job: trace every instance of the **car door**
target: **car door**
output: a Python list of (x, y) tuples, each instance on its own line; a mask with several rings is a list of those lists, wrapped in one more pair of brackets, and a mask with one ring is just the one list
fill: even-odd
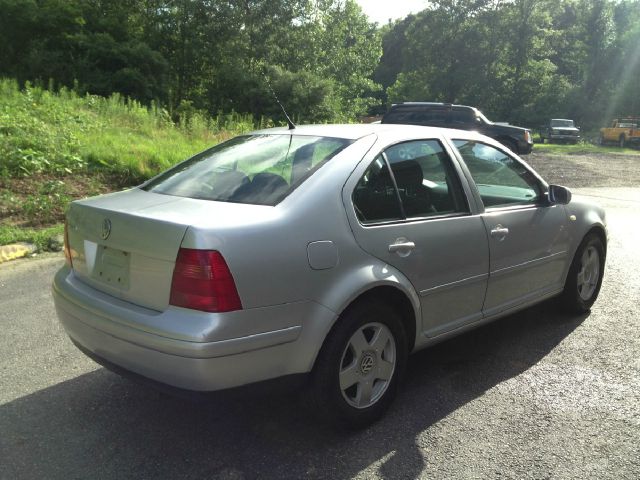
[(479, 196), (486, 209), (482, 217), (489, 240), (490, 254), (490, 270), (488, 286), (483, 311), (486, 317), (560, 291), (563, 287), (563, 276), (566, 266), (569, 244), (567, 225), (568, 221), (564, 206), (550, 204), (546, 198), (546, 184), (521, 161), (497, 147), (476, 141), (453, 140), (476, 186)]
[(401, 271), (411, 282), (420, 296), (423, 330), (427, 336), (435, 336), (481, 318), (488, 277), (488, 242), (481, 217), (471, 213), (460, 175), (460, 166), (453, 163), (439, 140), (419, 140), (396, 144), (384, 149), (368, 165), (365, 172), (356, 173), (359, 179), (351, 197), (356, 216), (350, 220), (356, 240), (364, 250)]

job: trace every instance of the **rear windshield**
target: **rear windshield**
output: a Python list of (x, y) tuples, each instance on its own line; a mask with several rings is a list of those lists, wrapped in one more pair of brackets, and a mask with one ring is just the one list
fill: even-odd
[(554, 120), (551, 120), (551, 126), (554, 127), (574, 127), (574, 124), (573, 120), (556, 119), (552, 119)]
[(219, 201), (265, 205), (276, 205), (305, 180), (322, 165), (351, 143), (351, 140), (325, 137), (292, 135), (249, 135), (235, 138), (203, 152), (185, 161), (151, 180), (142, 186), (143, 190), (164, 194), (193, 198)]

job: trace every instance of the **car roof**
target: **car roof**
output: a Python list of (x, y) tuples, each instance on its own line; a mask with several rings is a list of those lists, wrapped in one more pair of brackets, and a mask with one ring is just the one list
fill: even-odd
[(456, 109), (458, 110), (463, 109), (478, 110), (477, 108), (472, 106), (455, 104), (439, 102), (420, 102), (417, 101), (413, 102), (403, 102), (392, 105), (392, 109), (406, 108), (418, 106), (428, 106), (443, 107), (449, 109)]
[(290, 134), (310, 136), (316, 136), (340, 138), (355, 140), (373, 134), (380, 136), (414, 137), (418, 138), (427, 136), (434, 137), (438, 137), (445, 135), (449, 137), (460, 135), (471, 138), (477, 136), (473, 132), (426, 126), (395, 124), (382, 124), (375, 123), (371, 124), (338, 124), (306, 125), (298, 126), (294, 129), (289, 129), (286, 127), (281, 127), (259, 130), (250, 133), (253, 134)]

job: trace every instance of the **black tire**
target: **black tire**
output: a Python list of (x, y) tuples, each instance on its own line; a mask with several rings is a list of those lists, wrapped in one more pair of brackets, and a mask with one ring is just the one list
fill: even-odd
[[(562, 309), (569, 313), (579, 314), (588, 312), (596, 300), (600, 290), (604, 273), (606, 250), (600, 237), (594, 233), (590, 233), (583, 240), (577, 250), (569, 270), (565, 284), (564, 290), (560, 298)], [(597, 254), (597, 272), (592, 268), (596, 265), (593, 260), (589, 261), (590, 254), (588, 252), (592, 254)], [(584, 278), (587, 270), (590, 272), (587, 279)], [(589, 266), (585, 263), (590, 263), (593, 265)], [(598, 277), (593, 278), (594, 274)]]
[(619, 140), (619, 147), (621, 148), (625, 148), (626, 144), (626, 140), (624, 135), (620, 135)]
[[(362, 428), (378, 420), (390, 406), (397, 393), (400, 380), (405, 369), (408, 352), (405, 330), (399, 314), (385, 303), (373, 301), (363, 301), (354, 305), (344, 312), (326, 339), (317, 359), (312, 375), (311, 395), (318, 412), (322, 418), (340, 429), (355, 429)], [(365, 354), (358, 357), (353, 353), (352, 341), (357, 332), (367, 333), (370, 325), (381, 325), (380, 332), (390, 336), (395, 348), (393, 358), (395, 365), (388, 381), (373, 379), (377, 374), (376, 370), (384, 361), (388, 363), (381, 352), (373, 351), (374, 337)], [(373, 393), (371, 405), (359, 407), (353, 405), (360, 396), (360, 391), (365, 383), (372, 385), (371, 390), (378, 389), (378, 397)], [(343, 391), (340, 382), (340, 373), (355, 369), (359, 381)], [(367, 370), (364, 366), (366, 361), (375, 363)], [(386, 351), (391, 349), (387, 343)]]
[(605, 145), (605, 142), (604, 137), (602, 133), (601, 132), (598, 138), (598, 145), (603, 146)]

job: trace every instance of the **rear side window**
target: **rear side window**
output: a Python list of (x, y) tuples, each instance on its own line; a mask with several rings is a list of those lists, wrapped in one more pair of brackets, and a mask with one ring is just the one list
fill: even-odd
[(417, 125), (444, 126), (448, 121), (449, 110), (444, 108), (405, 107), (392, 110), (384, 116), (382, 123), (391, 124), (410, 124)]
[(374, 160), (356, 187), (353, 194), (353, 202), (358, 219), (364, 224), (465, 213), (469, 211), (459, 178), (452, 165), (450, 159), (437, 140), (420, 140), (397, 144), (388, 148)]
[(158, 176), (142, 186), (144, 190), (162, 194), (218, 201), (267, 205), (274, 205), (278, 203), (322, 165), (351, 143), (351, 140), (325, 137), (294, 135), (251, 135), (236, 138), (201, 153)]
[(455, 126), (456, 125), (461, 125), (467, 126), (470, 124), (476, 124), (476, 116), (474, 111), (470, 109), (453, 109), (450, 113), (450, 123)]
[(379, 155), (372, 163), (358, 183), (353, 194), (353, 202), (357, 217), (362, 223), (373, 223), (397, 220), (404, 218), (400, 204), (399, 197), (390, 174), (387, 162), (383, 156)]

